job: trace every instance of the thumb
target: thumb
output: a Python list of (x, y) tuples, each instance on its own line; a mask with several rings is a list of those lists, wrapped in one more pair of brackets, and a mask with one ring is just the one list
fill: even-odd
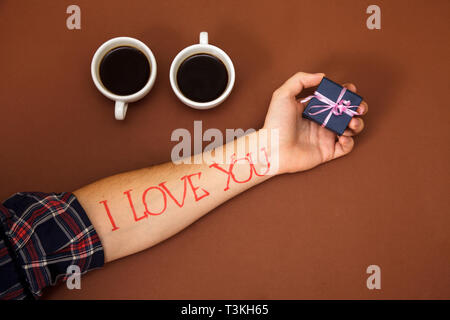
[(305, 88), (316, 86), (320, 83), (322, 79), (325, 75), (324, 73), (316, 73), (312, 74), (310, 73), (298, 72), (286, 81), (281, 87), (276, 90), (277, 95), (284, 97), (290, 97), (294, 98)]

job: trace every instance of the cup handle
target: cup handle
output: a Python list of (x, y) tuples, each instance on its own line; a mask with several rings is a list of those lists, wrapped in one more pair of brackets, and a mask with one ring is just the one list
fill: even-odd
[(208, 44), (208, 33), (206, 32), (200, 32), (199, 41), (200, 44)]
[(118, 120), (124, 120), (126, 115), (128, 104), (128, 103), (121, 101), (116, 101), (115, 104), (115, 119)]

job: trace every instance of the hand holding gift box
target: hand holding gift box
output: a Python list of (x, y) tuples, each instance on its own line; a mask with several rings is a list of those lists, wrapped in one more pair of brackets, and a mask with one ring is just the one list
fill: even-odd
[(324, 77), (313, 95), (301, 100), (302, 104), (309, 101), (302, 115), (303, 117), (314, 121), (323, 127), (325, 127), (339, 135), (343, 134), (353, 116), (361, 114), (357, 110), (362, 101), (362, 97), (334, 82)]

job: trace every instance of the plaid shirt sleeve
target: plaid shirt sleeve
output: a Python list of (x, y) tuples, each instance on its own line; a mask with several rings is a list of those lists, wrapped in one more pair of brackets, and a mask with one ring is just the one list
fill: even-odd
[(66, 192), (62, 193), (49, 193), (27, 192), (25, 193), (16, 193), (0, 205), (0, 299), (34, 299), (40, 297), (44, 288), (54, 284), (61, 279), (65, 282), (67, 268), (72, 265), (78, 266), (83, 274), (90, 270), (104, 266), (104, 252), (99, 238), (89, 219), (74, 194)]

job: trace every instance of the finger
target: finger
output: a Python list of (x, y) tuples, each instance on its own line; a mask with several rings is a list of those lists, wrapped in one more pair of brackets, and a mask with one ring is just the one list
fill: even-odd
[(279, 88), (274, 92), (274, 95), (285, 97), (293, 97), (293, 99), (297, 95), (305, 88), (316, 86), (320, 83), (325, 74), (321, 73), (309, 74), (311, 73), (298, 72), (290, 78)]
[(344, 87), (351, 91), (356, 93), (357, 89), (355, 85), (352, 83), (346, 83), (342, 86)]
[(349, 123), (348, 127), (353, 133), (353, 135), (359, 134), (363, 129), (364, 127), (364, 123), (363, 119), (357, 117), (353, 117)]
[(358, 134), (363, 130), (364, 126), (364, 121), (360, 118), (353, 117), (349, 123), (348, 128), (344, 131), (343, 135), (346, 136), (350, 136), (348, 137), (354, 136)]
[(354, 141), (352, 137), (344, 136), (340, 136), (337, 141), (335, 145), (335, 149), (334, 153), (333, 158), (334, 159), (341, 157), (349, 153), (350, 153), (353, 148), (354, 144)]
[(342, 135), (344, 136), (351, 137), (355, 135), (354, 131), (350, 129), (346, 129), (343, 133)]
[(359, 115), (365, 115), (368, 111), (369, 108), (367, 102), (364, 101), (363, 100), (358, 108), (358, 112), (361, 114)]

